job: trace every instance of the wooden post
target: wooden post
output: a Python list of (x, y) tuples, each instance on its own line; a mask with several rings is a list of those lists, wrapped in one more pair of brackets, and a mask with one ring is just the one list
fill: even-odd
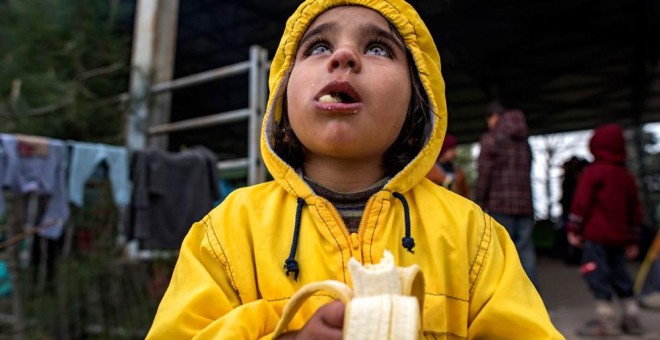
[[(8, 266), (12, 287), (12, 293), (11, 298), (13, 321), (13, 339), (18, 340), (24, 339), (25, 333), (25, 325), (23, 311), (22, 291), (20, 261), (20, 242), (10, 247), (8, 251), (10, 255), (8, 259)], [(6, 191), (7, 204), (8, 210), (9, 239), (14, 236), (22, 233), (23, 225), (25, 217), (23, 208), (24, 202), (21, 196), (10, 191)]]
[[(153, 58), (153, 82), (156, 84), (173, 80), (176, 44), (178, 16), (178, 8), (179, 0), (161, 0), (158, 4), (157, 19), (155, 37), (155, 44)], [(172, 93), (168, 90), (167, 92), (156, 94), (151, 102), (149, 113), (149, 126), (154, 126), (170, 122), (171, 102)], [(168, 146), (168, 134), (160, 134), (153, 136), (148, 136), (148, 146), (163, 150), (167, 150)]]
[[(167, 93), (158, 95), (151, 105), (150, 102), (151, 85), (158, 82), (172, 80), (178, 12), (178, 0), (139, 0), (137, 5), (132, 53), (130, 88), (131, 105), (126, 130), (126, 144), (129, 149), (134, 150), (142, 149), (148, 145), (146, 133), (149, 125), (169, 122), (171, 95)], [(167, 143), (167, 137), (161, 136), (153, 141), (153, 146), (165, 148)]]

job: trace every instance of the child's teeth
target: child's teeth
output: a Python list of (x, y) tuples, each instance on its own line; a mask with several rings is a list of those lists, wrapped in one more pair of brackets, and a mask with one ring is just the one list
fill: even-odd
[(341, 98), (339, 96), (335, 96), (331, 94), (326, 94), (322, 96), (319, 99), (320, 102), (329, 103), (339, 103), (341, 102)]

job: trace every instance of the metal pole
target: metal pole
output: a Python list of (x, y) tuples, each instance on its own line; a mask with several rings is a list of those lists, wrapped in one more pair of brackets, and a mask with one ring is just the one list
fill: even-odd
[[(268, 91), (268, 78), (270, 66), (268, 59), (268, 50), (260, 47), (260, 64), (261, 66), (259, 84), (259, 104), (260, 104), (258, 112), (258, 127), (257, 131), (260, 137), (261, 126), (267, 105)], [(262, 159), (259, 153), (257, 173), (258, 182), (264, 182), (266, 179), (266, 169)], [(257, 139), (257, 145), (260, 146), (259, 139)], [(260, 153), (260, 148), (258, 150)]]
[(153, 135), (162, 134), (178, 131), (201, 128), (215, 125), (226, 124), (238, 121), (245, 119), (249, 119), (251, 113), (249, 109), (237, 109), (239, 110), (230, 111), (194, 118), (184, 120), (160, 125), (150, 127), (148, 130), (149, 134)]
[(190, 87), (194, 85), (198, 85), (219, 79), (241, 74), (249, 70), (250, 66), (250, 61), (245, 61), (230, 65), (202, 72), (168, 81), (158, 83), (152, 86), (151, 90), (151, 94), (156, 94), (164, 92), (176, 90), (177, 89)]
[(250, 59), (248, 105), (250, 112), (248, 120), (248, 185), (255, 185), (258, 181), (257, 174), (257, 170), (259, 159), (259, 113), (260, 107), (259, 103), (260, 57), (259, 46), (254, 45), (250, 47)]

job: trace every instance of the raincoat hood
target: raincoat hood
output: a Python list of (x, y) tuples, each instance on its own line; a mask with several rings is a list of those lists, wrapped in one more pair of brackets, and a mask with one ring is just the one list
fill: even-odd
[(296, 171), (274, 152), (271, 130), (275, 122), (279, 122), (283, 113), (283, 98), (290, 73), (293, 67), (300, 40), (315, 18), (324, 12), (334, 7), (350, 5), (366, 7), (378, 12), (396, 27), (413, 59), (430, 106), (433, 127), (418, 155), (385, 185), (384, 190), (402, 193), (407, 191), (424, 178), (433, 165), (440, 150), (447, 126), (447, 115), (444, 83), (440, 68), (440, 57), (429, 31), (413, 7), (401, 0), (309, 0), (302, 3), (289, 19), (270, 68), (269, 85), (270, 95), (261, 130), (261, 152), (266, 166), (276, 182), (293, 195), (305, 199), (314, 195), (312, 191)]
[(626, 159), (625, 141), (622, 129), (618, 124), (607, 124), (596, 128), (589, 144), (590, 150), (596, 161), (602, 161), (623, 164)]

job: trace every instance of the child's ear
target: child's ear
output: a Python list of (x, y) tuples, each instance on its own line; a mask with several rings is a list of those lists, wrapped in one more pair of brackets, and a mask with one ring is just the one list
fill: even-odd
[(281, 130), (282, 134), (282, 142), (286, 144), (290, 142), (289, 132), (288, 134), (286, 128), (282, 128)]
[(419, 142), (419, 138), (409, 138), (406, 142), (406, 144), (410, 147), (412, 147), (418, 144)]

